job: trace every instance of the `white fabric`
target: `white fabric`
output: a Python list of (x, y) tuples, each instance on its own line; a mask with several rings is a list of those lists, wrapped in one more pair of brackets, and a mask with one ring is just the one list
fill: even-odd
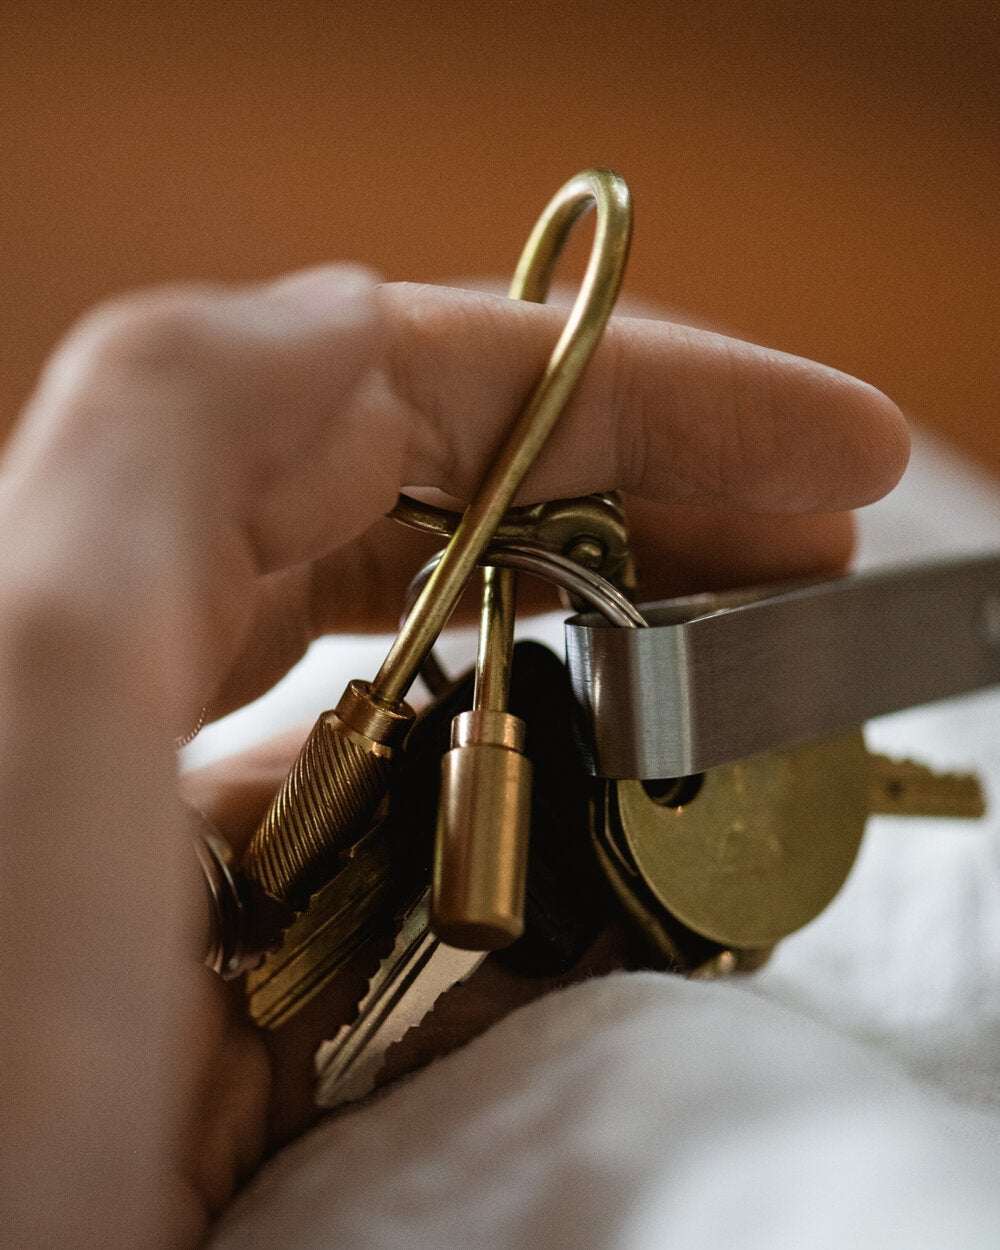
[[(871, 746), (938, 764), (979, 768), (987, 783), (991, 814), (979, 824), (872, 819), (857, 866), (840, 896), (814, 923), (782, 944), (769, 967), (741, 984), (689, 984), (656, 974), (617, 975), (554, 995), (513, 1014), (477, 1041), (358, 1110), (334, 1117), (274, 1160), (230, 1210), (211, 1243), (213, 1250), (409, 1247), (752, 1248), (1000, 1247), (1000, 692), (993, 691), (886, 718), (868, 727)], [(927, 555), (1000, 548), (1000, 488), (924, 437), (901, 489), (863, 515), (861, 563), (875, 565)], [(345, 676), (367, 673), (378, 657), (379, 644), (351, 642), (331, 674), (331, 646), (320, 647), (274, 697), (209, 733), (197, 749), (203, 759), (279, 723), (314, 713)], [(557, 642), (557, 621), (545, 630)]]

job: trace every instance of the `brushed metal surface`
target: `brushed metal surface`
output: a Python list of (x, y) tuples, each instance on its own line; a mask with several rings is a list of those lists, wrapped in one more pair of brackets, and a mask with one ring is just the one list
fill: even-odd
[(590, 725), (590, 770), (609, 778), (654, 778), (686, 775), (762, 752), (833, 734), (880, 715), (1000, 683), (1000, 554), (855, 574), (828, 582), (677, 599), (642, 607), (649, 629), (617, 629), (591, 614), (571, 618), (566, 625), (567, 658), (574, 691)]

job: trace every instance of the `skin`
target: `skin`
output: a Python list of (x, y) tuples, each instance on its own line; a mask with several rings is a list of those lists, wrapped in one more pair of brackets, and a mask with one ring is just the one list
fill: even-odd
[[(0, 1042), (1, 1203), (8, 1243), (22, 1247), (192, 1247), (266, 1149), (269, 1133), (294, 1133), (297, 1117), (282, 1113), (288, 1073), (243, 1020), (233, 994), (198, 966), (196, 937), (203, 901), (179, 807), (174, 738), (192, 725), (207, 700), (214, 716), (268, 687), (321, 631), (392, 626), (419, 541), (380, 522), (403, 484), (466, 498), (557, 337), (563, 313), (479, 293), (380, 284), (365, 270), (336, 266), (253, 288), (171, 288), (128, 296), (89, 313), (56, 350), (8, 446), (0, 480), (0, 772), (4, 1021)], [(840, 570), (851, 555), (851, 510), (888, 491), (904, 468), (908, 439), (898, 410), (877, 391), (824, 367), (699, 331), (652, 320), (613, 322), (522, 496), (522, 502), (619, 487), (628, 494), (647, 595)], [(289, 743), (192, 783), (199, 800), (234, 837), (243, 836), (291, 753)]]

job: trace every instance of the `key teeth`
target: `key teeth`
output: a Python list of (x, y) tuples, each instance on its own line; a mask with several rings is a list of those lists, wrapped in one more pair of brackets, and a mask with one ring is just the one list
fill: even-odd
[[(315, 1096), (316, 1105), (329, 1109), (362, 1099), (375, 1090), (390, 1050), (428, 1019), (445, 993), (473, 975), (485, 957), (485, 952), (468, 953), (450, 949), (435, 938), (428, 928), (429, 891), (425, 891), (401, 918), (391, 951), (379, 962), (358, 1005), (356, 1017), (318, 1047), (314, 1059), (317, 1081)], [(443, 955), (447, 961), (443, 978), (438, 970), (438, 981), (432, 975), (429, 994), (426, 978), (421, 984), (421, 992), (428, 995), (426, 1008), (400, 1028), (399, 1006), (410, 996), (415, 982)]]
[[(349, 1044), (382, 984), (388, 981), (392, 972), (407, 956), (426, 928), (429, 892), (425, 892), (398, 916), (392, 947), (369, 978), (364, 992), (358, 1002), (355, 1019), (339, 1029), (332, 1038), (321, 1043), (315, 1052), (314, 1063), (318, 1079), (315, 1097), (317, 1106), (333, 1109), (346, 1102), (359, 1101), (374, 1090), (378, 1077), (384, 1066), (389, 1047), (369, 1054), (367, 1062), (359, 1065), (356, 1055), (360, 1052), (349, 1050)], [(409, 1031), (408, 1027), (394, 1040), (400, 1040)]]
[(318, 1075), (315, 1097), (316, 1106), (331, 1110), (348, 1103), (360, 1101), (375, 1089), (379, 1076), (385, 1066), (387, 1051), (374, 1057), (366, 1066), (352, 1066), (347, 1077), (330, 1070), (331, 1058), (345, 1043), (351, 1031), (351, 1025), (345, 1025), (329, 1040), (322, 1043), (316, 1051), (314, 1062)]

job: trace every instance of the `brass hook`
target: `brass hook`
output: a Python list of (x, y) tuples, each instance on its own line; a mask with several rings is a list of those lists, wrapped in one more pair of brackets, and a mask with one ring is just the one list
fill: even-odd
[(555, 423), (607, 322), (620, 286), (631, 235), (631, 202), (625, 183), (613, 173), (596, 169), (574, 177), (556, 194), (533, 229), (516, 270), (510, 291), (530, 300), (543, 299), (563, 245), (574, 223), (593, 204), (598, 212), (595, 237), (578, 297), (543, 373), (463, 517), (440, 562), (415, 603), (372, 684), (352, 681), (334, 710), (321, 716), (252, 839), (243, 863), (245, 873), (273, 898), (299, 905), (314, 886), (314, 876), (343, 846), (364, 833), (385, 793), (391, 766), (412, 722), (413, 712), (402, 700), (453, 611), (472, 572)]
[(573, 226), (592, 205), (597, 213), (595, 236), (580, 290), (561, 334), (541, 376), (493, 465), (488, 471), (464, 515), (445, 554), (407, 618), (373, 682), (370, 693), (379, 702), (399, 704), (452, 613), (468, 579), (564, 408), (609, 319), (621, 284), (631, 239), (632, 215), (630, 196), (625, 182), (611, 171), (596, 169), (577, 174), (556, 193), (534, 227), (519, 260), (510, 289), (510, 296), (536, 302), (545, 300), (558, 259)]

